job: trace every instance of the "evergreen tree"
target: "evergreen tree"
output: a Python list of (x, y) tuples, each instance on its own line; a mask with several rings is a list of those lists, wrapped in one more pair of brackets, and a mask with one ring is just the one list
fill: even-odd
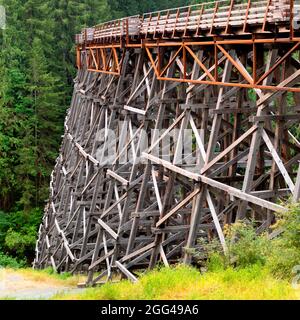
[(174, 8), (178, 7), (185, 6), (192, 2), (189, 0), (150, 0), (152, 1), (142, 0), (139, 1), (135, 0), (110, 0), (110, 6), (114, 16), (119, 18), (124, 16), (128, 16), (145, 13), (153, 11), (161, 10), (169, 8)]
[[(110, 20), (112, 17), (109, 12), (106, 0), (87, 0), (83, 2), (76, 0), (52, 0), (48, 2), (48, 8), (51, 19), (54, 23), (53, 29), (53, 33), (55, 36), (55, 48), (50, 59), (51, 63), (51, 67), (60, 78), (63, 85), (62, 90), (65, 94), (64, 97), (70, 97), (73, 85), (73, 79), (75, 75), (75, 48), (74, 44), (75, 34), (80, 32), (83, 27), (91, 26), (105, 20)], [(63, 104), (68, 105), (70, 99), (66, 99)]]
[(64, 110), (61, 103), (61, 95), (57, 93), (58, 83), (53, 75), (49, 73), (49, 62), (45, 57), (45, 52), (50, 46), (49, 42), (51, 38), (44, 27), (49, 19), (45, 11), (46, 7), (41, 5), (35, 0), (28, 1), (22, 6), (18, 0), (4, 1), (7, 14), (7, 27), (3, 34), (2, 44), (0, 54), (0, 68), (1, 72), (0, 93), (0, 149), (0, 209), (9, 210), (17, 206), (26, 210), (39, 205), (45, 200), (49, 173), (57, 153), (62, 126)]

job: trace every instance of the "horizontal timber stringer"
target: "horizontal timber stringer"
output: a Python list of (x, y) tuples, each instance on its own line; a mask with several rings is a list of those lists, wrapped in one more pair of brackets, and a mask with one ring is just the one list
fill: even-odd
[(93, 285), (110, 280), (117, 274), (136, 282), (135, 269), (153, 267), (159, 262), (167, 266), (179, 261), (193, 263), (192, 247), (202, 251), (198, 238), (207, 243), (217, 236), (225, 252), (227, 250), (223, 232), (223, 226), (244, 219), (254, 219), (259, 232), (266, 230), (276, 221), (275, 212), (286, 211), (282, 203), (290, 198), (298, 202), (300, 195), (300, 143), (298, 139), (300, 111), (300, 65), (299, 2), (283, 0), (254, 1), (242, 2), (230, 0), (166, 10), (118, 20), (85, 29), (76, 37), (78, 74), (75, 79), (73, 99), (65, 121), (65, 132), (59, 156), (51, 176), (49, 201), (39, 231), (34, 268), (44, 268), (51, 265), (56, 271), (87, 272), (87, 285)]

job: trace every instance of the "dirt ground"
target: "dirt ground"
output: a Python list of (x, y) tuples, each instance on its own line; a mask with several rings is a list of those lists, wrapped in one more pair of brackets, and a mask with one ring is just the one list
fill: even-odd
[(0, 299), (16, 299), (21, 300), (30, 299), (48, 299), (52, 296), (58, 293), (65, 292), (70, 292), (81, 290), (76, 288), (76, 286), (67, 286), (63, 284), (56, 281), (40, 281), (29, 276), (25, 274), (19, 273), (16, 271), (8, 270), (4, 269), (0, 270)]

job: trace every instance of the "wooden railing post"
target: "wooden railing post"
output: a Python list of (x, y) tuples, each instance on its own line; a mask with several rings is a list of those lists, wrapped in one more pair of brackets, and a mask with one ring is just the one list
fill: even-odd
[(186, 33), (188, 25), (190, 15), (191, 11), (191, 7), (189, 6), (187, 14), (186, 22), (183, 36), (184, 38), (186, 35)]
[(228, 14), (228, 17), (225, 29), (225, 34), (228, 34), (228, 31), (230, 22), (231, 14), (234, 4), (234, 0), (231, 0), (230, 6)]
[(197, 27), (196, 32), (196, 36), (200, 35), (199, 34), (200, 25), (202, 16), (204, 11), (204, 4), (202, 4), (201, 7), (198, 19)]
[(79, 47), (80, 46), (77, 46), (76, 51), (76, 56), (77, 68), (80, 69), (81, 69), (81, 51)]
[(265, 12), (263, 24), (262, 29), (263, 33), (264, 32), (266, 27), (267, 22), (267, 18), (269, 10), (270, 5), (272, 1), (273, 0), (268, 0)]
[(251, 4), (251, 0), (248, 0), (247, 7), (245, 15), (244, 23), (243, 27), (243, 31), (244, 33), (246, 32), (247, 24), (248, 17), (250, 9)]
[(175, 23), (174, 26), (172, 37), (174, 37), (176, 33), (176, 28), (179, 16), (180, 16), (180, 9), (178, 8), (177, 10)]
[(126, 18), (126, 44), (130, 43), (129, 42), (129, 20), (130, 19)]
[(220, 2), (216, 1), (213, 15), (211, 26), (209, 34), (212, 35), (214, 24), (218, 9), (219, 5), (219, 3)]
[(293, 39), (294, 37), (294, 20), (293, 22), (294, 18), (294, 0), (290, 0), (290, 39)]
[(158, 12), (156, 25), (154, 31), (153, 35), (153, 39), (156, 39), (156, 33), (157, 29), (159, 26), (160, 18), (160, 14), (162, 13)]
[(164, 38), (165, 34), (166, 26), (167, 28), (168, 21), (170, 14), (170, 9), (169, 11), (168, 9), (167, 14), (164, 27), (162, 35), (162, 38)]

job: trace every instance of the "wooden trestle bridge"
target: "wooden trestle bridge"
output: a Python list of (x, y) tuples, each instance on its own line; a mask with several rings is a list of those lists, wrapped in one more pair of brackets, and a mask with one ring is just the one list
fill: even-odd
[(75, 81), (72, 102), (65, 121), (65, 132), (59, 156), (51, 177), (50, 196), (40, 228), (36, 249), (35, 268), (51, 266), (58, 271), (87, 272), (87, 285), (93, 285), (111, 279), (115, 271), (136, 282), (135, 270), (139, 268), (152, 268), (159, 262), (168, 265), (175, 262), (192, 263), (191, 248), (195, 247), (198, 237), (208, 241), (217, 236), (226, 252), (223, 227), (241, 219), (254, 218), (259, 232), (267, 229), (275, 221), (275, 213), (285, 210), (283, 203), (289, 199), (297, 201), (300, 195), (300, 144), (299, 137), (300, 101), (300, 1), (280, 0), (228, 0), (161, 11), (116, 20), (85, 29), (76, 37), (78, 73)]

